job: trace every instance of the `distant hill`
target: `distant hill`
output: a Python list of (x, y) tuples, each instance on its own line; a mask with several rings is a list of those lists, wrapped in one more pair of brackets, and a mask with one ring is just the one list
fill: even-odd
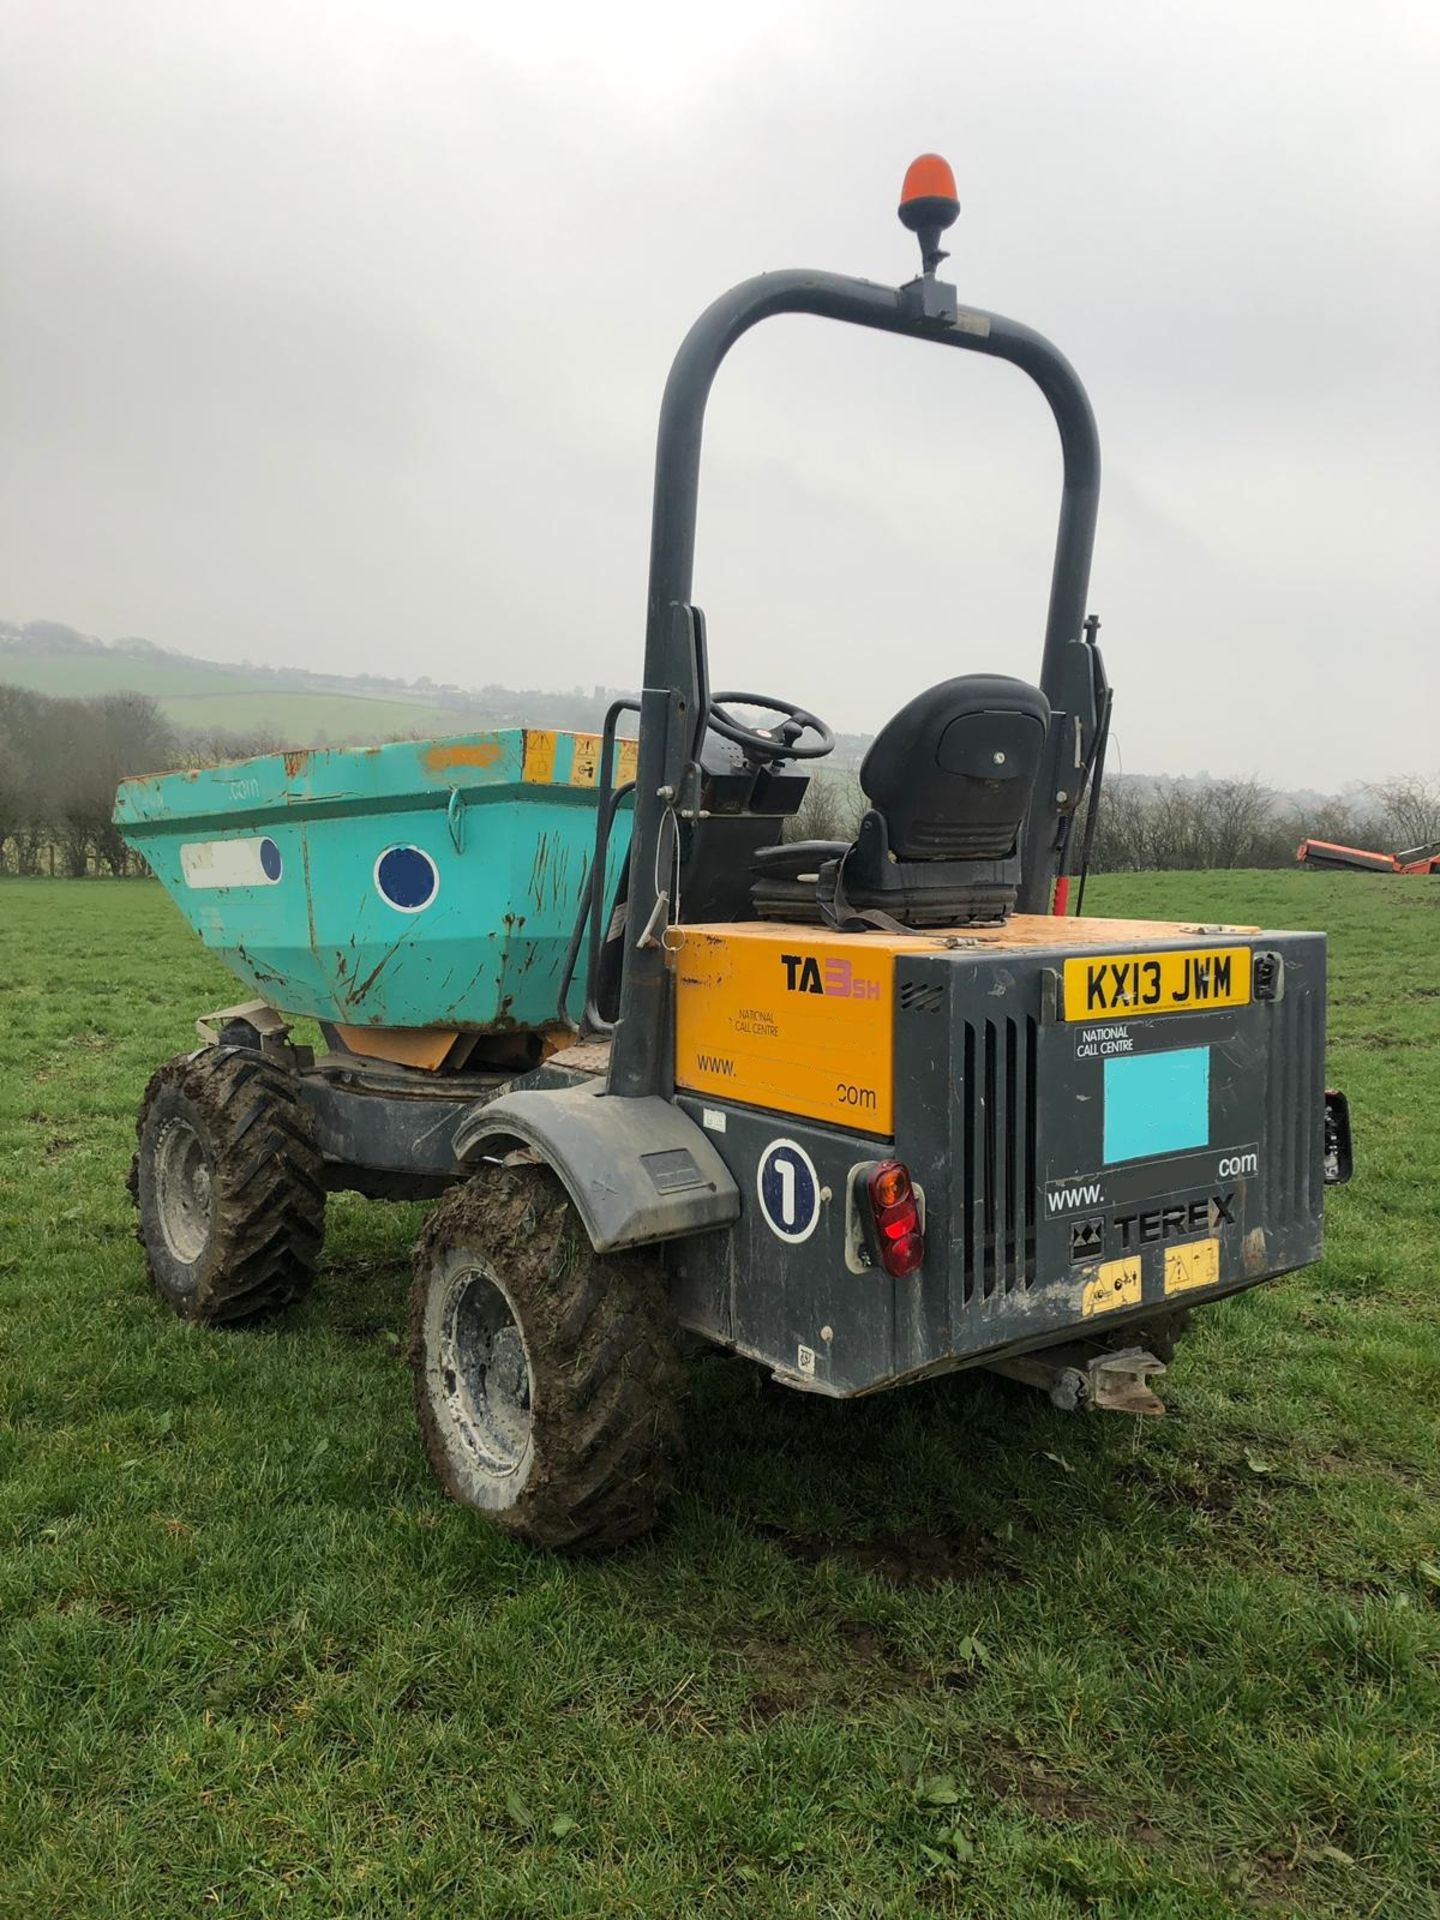
[[(188, 735), (231, 735), (296, 747), (439, 735), (510, 725), (547, 726), (596, 732), (619, 689), (521, 690), (492, 685), (477, 689), (419, 679), (323, 674), (300, 668), (213, 662), (132, 637), (106, 642), (51, 620), (18, 624), (0, 619), (0, 681), (49, 695), (82, 698), (126, 690), (151, 696), (169, 721)], [(814, 771), (845, 777), (858, 768), (872, 736), (841, 733), (832, 759)], [(1119, 773), (1112, 765), (1110, 789), (1133, 788), (1147, 798), (1173, 777), (1160, 773)], [(1308, 789), (1282, 792), (1276, 798), (1307, 812), (1325, 805), (1331, 795)], [(1205, 788), (1213, 779), (1204, 772), (1179, 778), (1180, 787)]]
[(308, 745), (454, 732), (509, 723), (583, 728), (598, 727), (614, 692), (604, 688), (563, 692), (488, 687), (479, 689), (366, 675), (338, 675), (248, 663), (219, 663), (159, 647), (140, 637), (107, 642), (52, 621), (0, 622), (0, 681), (46, 694), (81, 698), (119, 691), (143, 693), (154, 699), (169, 720), (187, 730), (272, 734), (287, 744)]
[[(107, 642), (55, 622), (39, 620), (21, 624), (0, 620), (0, 682), (55, 696), (82, 698), (126, 690), (153, 697), (168, 720), (190, 733), (222, 732), (237, 735), (268, 735), (287, 746), (334, 744), (461, 732), (511, 724), (597, 731), (618, 689), (521, 690), (492, 685), (474, 690), (432, 681), (316, 673), (305, 669), (215, 662), (158, 647), (142, 637)], [(857, 766), (869, 737), (841, 735), (835, 764)]]

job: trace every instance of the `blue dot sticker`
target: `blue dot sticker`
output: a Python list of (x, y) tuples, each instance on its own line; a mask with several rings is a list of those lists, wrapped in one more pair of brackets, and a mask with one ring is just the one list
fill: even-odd
[(798, 1244), (809, 1238), (819, 1221), (821, 1185), (813, 1162), (803, 1148), (790, 1139), (777, 1139), (764, 1150), (757, 1169), (757, 1196), (767, 1225), (777, 1238), (789, 1244)]
[(439, 890), (439, 874), (434, 860), (424, 850), (414, 846), (402, 845), (386, 849), (377, 859), (374, 872), (375, 885), (382, 898), (397, 911), (411, 913), (422, 911), (432, 903)]
[(259, 852), (261, 868), (267, 880), (273, 883), (280, 880), (283, 870), (283, 860), (278, 846), (272, 838), (266, 837), (261, 840)]

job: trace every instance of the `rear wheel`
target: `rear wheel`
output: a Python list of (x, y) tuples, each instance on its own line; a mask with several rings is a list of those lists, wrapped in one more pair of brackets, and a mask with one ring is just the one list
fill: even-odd
[(642, 1251), (597, 1256), (557, 1177), (544, 1168), (493, 1168), (484, 1171), (435, 1206), (419, 1244), (411, 1306), (411, 1349), (419, 1424), (428, 1458), (444, 1491), (503, 1530), (544, 1549), (599, 1550), (629, 1541), (654, 1527), (670, 1494), (679, 1442), (682, 1366), (658, 1257)]
[(141, 1104), (129, 1186), (138, 1211), (137, 1233), (157, 1290), (183, 1318), (206, 1324), (226, 1324), (276, 1310), (303, 1294), (313, 1278), (323, 1240), (325, 1200), (320, 1159), (294, 1079), (251, 1050), (214, 1050), (169, 1061), (153, 1075)]

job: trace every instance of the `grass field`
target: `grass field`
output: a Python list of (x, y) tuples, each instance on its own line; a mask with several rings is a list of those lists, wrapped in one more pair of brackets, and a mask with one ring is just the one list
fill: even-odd
[(1017, 1386), (971, 1376), (844, 1408), (782, 1396), (718, 1356), (696, 1364), (688, 1464), (672, 1529), (646, 1549), (602, 1564), (563, 1565), (490, 1537), (435, 1492), (418, 1452), (398, 1334), (417, 1210), (337, 1200), (318, 1292), (290, 1320), (260, 1332), (215, 1334), (182, 1327), (147, 1291), (124, 1188), (136, 1102), (152, 1065), (193, 1042), (192, 1017), (234, 994), (154, 886), (140, 884), (0, 882), (0, 1920), (101, 1916), (978, 1915), (1028, 1920), (1065, 1916), (1436, 1916), (1440, 1902), (1440, 882), (1240, 873), (1113, 878), (1092, 889), (1098, 909), (1329, 928), (1333, 935), (1332, 1077), (1353, 1099), (1360, 1171), (1331, 1204), (1324, 1266), (1204, 1312), (1166, 1383), (1166, 1421), (1066, 1417)]

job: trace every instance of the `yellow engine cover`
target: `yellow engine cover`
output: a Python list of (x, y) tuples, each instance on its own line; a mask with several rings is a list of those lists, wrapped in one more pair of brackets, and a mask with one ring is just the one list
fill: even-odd
[[(1086, 967), (1101, 965), (1069, 957), (1105, 948), (1104, 978), (1126, 990), (1137, 958), (1184, 937), (1185, 952), (1161, 954), (1156, 980), (1173, 979), (1165, 1012), (1194, 1005), (1232, 1004), (1249, 995), (1249, 975), (1238, 966), (1222, 975), (1197, 966), (1193, 940), (1199, 929), (1184, 924), (1016, 915), (1003, 925), (903, 935), (844, 933), (816, 927), (752, 922), (674, 927), (669, 934), (676, 989), (676, 1085), (687, 1090), (882, 1135), (894, 1134), (894, 977), (896, 956), (917, 952), (935, 954), (954, 944), (966, 960), (1018, 951), (1053, 953), (1066, 968), (1067, 1018), (1086, 1018)], [(1203, 973), (1205, 993), (1182, 993), (1174, 983), (1197, 982)], [(1258, 928), (1233, 927), (1213, 930), (1246, 936)], [(1133, 999), (1105, 1001), (1107, 1014)], [(1071, 989), (1069, 968), (1081, 969)]]
[(684, 1089), (880, 1134), (893, 1132), (893, 987), (895, 954), (910, 947), (934, 947), (929, 941), (747, 923), (738, 927), (682, 927), (672, 930), (676, 987), (676, 1084)]

